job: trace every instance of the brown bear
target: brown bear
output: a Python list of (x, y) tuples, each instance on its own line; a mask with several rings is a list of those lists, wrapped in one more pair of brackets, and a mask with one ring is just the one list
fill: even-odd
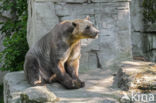
[(48, 33), (44, 36), (30, 48), (25, 57), (24, 69), (25, 75), (29, 83), (33, 85), (33, 86), (38, 85), (42, 85), (47, 83), (58, 82), (64, 86), (69, 89), (74, 89), (84, 87), (85, 84), (79, 79), (78, 74), (79, 67), (80, 53), (81, 46), (80, 43), (80, 39), (91, 38), (96, 38), (99, 32), (93, 25), (91, 21), (89, 21), (89, 17), (84, 18), (86, 19), (81, 19), (64, 21), (58, 24)]

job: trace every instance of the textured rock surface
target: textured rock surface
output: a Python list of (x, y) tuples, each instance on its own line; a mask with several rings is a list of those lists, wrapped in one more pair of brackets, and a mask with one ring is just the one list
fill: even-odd
[(125, 61), (119, 70), (117, 74), (116, 80), (117, 78), (117, 83), (118, 87), (124, 90), (138, 89), (143, 90), (156, 90), (156, 64), (149, 62), (145, 62), (137, 61), (135, 62)]
[[(155, 62), (156, 62), (156, 33), (154, 30), (153, 33), (151, 33), (152, 31), (149, 32), (148, 31), (145, 35), (144, 39), (144, 43), (145, 47), (144, 45), (145, 51), (144, 49), (145, 55), (146, 56), (148, 60)], [(156, 28), (152, 29), (155, 30), (155, 29)]]
[[(48, 1), (40, 3), (36, 2), (38, 1), (35, 2), (31, 0), (29, 0), (28, 3), (29, 7), (28, 9), (29, 13), (28, 18), (27, 38), (28, 44), (31, 45), (37, 41), (45, 34), (49, 32), (52, 28), (53, 27), (58, 23), (58, 19), (55, 14), (54, 4), (53, 3)], [(31, 8), (30, 6), (31, 4)]]
[(90, 15), (91, 19), (91, 20), (100, 31), (99, 38), (95, 40), (82, 40), (82, 46), (85, 48), (82, 48), (82, 55), (80, 66), (80, 70), (85, 70), (97, 68), (102, 68), (106, 69), (109, 68), (113, 68), (118, 65), (121, 61), (125, 60), (129, 60), (132, 56), (131, 44), (130, 25), (129, 0), (29, 0), (29, 9), (28, 28), (27, 37), (29, 45), (30, 46), (34, 43), (45, 34), (50, 31), (50, 29), (54, 27), (54, 25), (64, 20), (79, 19), (77, 18), (82, 19), (86, 17), (86, 15)]
[[(5, 76), (4, 83), (4, 97), (5, 103), (21, 103), (18, 101), (24, 100), (22, 101), (30, 100), (38, 102), (45, 103), (45, 101), (52, 101), (56, 100), (60, 102), (58, 103), (73, 103), (77, 102), (86, 103), (119, 103), (118, 98), (119, 100), (120, 96), (119, 90), (116, 89), (112, 87), (113, 79), (113, 75), (112, 77), (111, 71), (105, 71), (105, 72), (99, 69), (90, 71), (85, 74), (80, 73), (80, 78), (86, 82), (86, 86), (84, 88), (72, 90), (68, 90), (64, 88), (60, 85), (56, 83), (43, 86), (31, 87), (27, 82), (25, 79), (24, 74), (23, 72), (17, 72), (9, 73)], [(56, 97), (57, 95), (57, 99)], [(29, 100), (28, 98), (29, 96)]]
[(156, 103), (156, 64), (152, 63), (152, 62), (134, 61), (127, 61), (123, 62), (121, 67), (118, 72), (114, 80), (115, 80), (114, 83), (117, 84), (118, 87), (124, 91), (121, 91), (121, 95), (120, 101), (122, 103)]
[(133, 55), (136, 56), (144, 56), (143, 45), (143, 32), (142, 34), (143, 28), (143, 24), (144, 26), (143, 19), (143, 14), (142, 1), (140, 0), (132, 0), (131, 3), (130, 7), (131, 15), (131, 31), (132, 39)]
[(131, 8), (130, 12), (131, 10), (131, 29), (132, 39), (133, 55), (135, 56), (139, 56), (143, 57), (147, 60), (154, 61), (152, 62), (156, 62), (156, 31), (155, 27), (156, 29), (156, 24), (154, 24), (148, 25), (144, 24), (143, 18), (144, 20), (143, 13), (143, 5), (142, 7), (143, 1), (141, 0), (132, 0), (131, 3), (130, 8)]
[[(79, 103), (77, 102), (86, 103), (145, 103), (143, 102), (151, 103), (155, 103), (156, 101), (156, 75), (155, 77), (156, 69), (156, 64), (150, 62), (134, 61), (125, 61), (121, 67), (122, 67), (119, 71), (117, 75), (114, 77), (111, 70), (106, 70), (104, 71), (99, 69), (86, 71), (82, 71), (85, 73), (80, 73), (80, 79), (84, 81), (85, 81), (86, 85), (84, 88), (72, 90), (68, 90), (63, 87), (59, 84), (58, 83), (48, 84), (44, 86), (40, 86), (32, 87), (29, 85), (25, 79), (24, 74), (23, 72), (17, 72), (9, 73), (5, 76), (4, 81), (4, 97), (5, 103), (20, 103), (20, 101), (24, 101), (22, 103), (26, 102), (27, 101), (31, 101), (45, 103), (50, 103), (47, 101), (56, 101), (60, 103)], [(120, 89), (116, 88), (115, 84), (119, 84), (117, 85), (122, 89), (127, 91), (118, 90)], [(152, 96), (155, 98), (150, 100), (153, 102), (149, 102), (149, 96), (153, 95)], [(141, 97), (147, 95), (147, 99), (141, 99)]]
[(38, 86), (34, 87), (31, 87), (25, 90), (24, 89), (24, 93), (23, 91), (20, 96), (22, 103), (37, 102), (43, 103), (48, 102), (53, 102), (57, 101), (57, 99), (55, 95), (55, 93), (54, 95), (51, 91), (44, 87)]
[(24, 103), (24, 101), (32, 101), (36, 102), (40, 101), (41, 103), (55, 101), (57, 99), (55, 95), (51, 92), (46, 89), (48, 88), (38, 87), (30, 87), (30, 86), (25, 79), (24, 74), (23, 72), (15, 72), (13, 73), (9, 73), (5, 75), (4, 79), (3, 83), (4, 81), (4, 103)]
[(7, 73), (6, 71), (4, 72), (5, 71), (0, 71), (0, 86), (3, 82), (4, 75)]

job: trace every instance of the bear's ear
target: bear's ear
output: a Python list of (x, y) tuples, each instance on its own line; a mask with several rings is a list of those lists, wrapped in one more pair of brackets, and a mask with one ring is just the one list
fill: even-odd
[(88, 16), (84, 19), (86, 20), (90, 20), (90, 16)]
[(66, 31), (72, 33), (75, 28), (77, 25), (77, 23), (73, 22), (66, 22), (64, 25), (64, 31)]
[(72, 23), (72, 24), (75, 28), (77, 25), (77, 23), (73, 22)]

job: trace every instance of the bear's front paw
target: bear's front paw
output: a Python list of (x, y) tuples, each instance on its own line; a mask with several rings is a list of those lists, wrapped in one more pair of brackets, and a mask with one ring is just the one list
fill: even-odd
[(82, 82), (78, 80), (73, 80), (72, 85), (73, 87), (77, 89), (80, 88), (84, 87), (85, 86), (85, 82)]
[(84, 87), (85, 86), (85, 82), (80, 80), (78, 77), (77, 80), (78, 81), (81, 83), (81, 87)]
[(81, 81), (81, 87), (84, 87), (85, 86), (85, 82)]

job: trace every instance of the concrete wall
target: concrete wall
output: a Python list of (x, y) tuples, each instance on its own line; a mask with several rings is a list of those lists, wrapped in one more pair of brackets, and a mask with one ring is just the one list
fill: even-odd
[(143, 12), (143, 5), (142, 7), (143, 0), (132, 0), (130, 4), (132, 5), (130, 5), (131, 11), (130, 9), (131, 13), (131, 33), (132, 37), (130, 38), (132, 38), (133, 56), (140, 56), (145, 58), (146, 60), (156, 62), (156, 24), (145, 24), (143, 20), (144, 19)]

